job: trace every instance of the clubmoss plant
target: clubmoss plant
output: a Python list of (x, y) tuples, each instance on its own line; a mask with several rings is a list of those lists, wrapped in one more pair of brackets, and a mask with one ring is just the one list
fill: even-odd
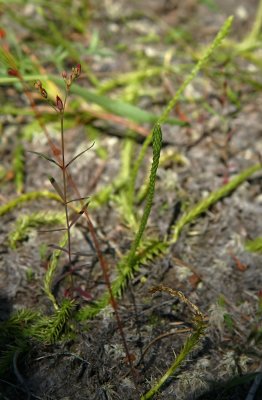
[(191, 311), (193, 315), (192, 323), (193, 325), (193, 331), (191, 335), (187, 338), (180, 352), (177, 356), (173, 363), (166, 372), (150, 390), (145, 394), (141, 398), (141, 400), (147, 400), (153, 397), (161, 387), (167, 380), (168, 378), (172, 377), (181, 364), (188, 355), (192, 350), (199, 342), (206, 328), (205, 317), (196, 305), (191, 302), (181, 291), (177, 291), (165, 286), (161, 285), (151, 289), (150, 291), (152, 294), (159, 291), (168, 293), (172, 296), (178, 297), (181, 301), (187, 305)]
[[(162, 140), (162, 134), (160, 126), (156, 124), (153, 134), (153, 158), (149, 182), (149, 190), (147, 196), (146, 204), (143, 215), (140, 222), (139, 228), (130, 250), (126, 256), (124, 256), (117, 266), (118, 276), (116, 280), (112, 284), (112, 292), (113, 296), (120, 296), (126, 286), (128, 281), (133, 275), (138, 265), (137, 260), (137, 251), (146, 226), (151, 209), (154, 195), (155, 187), (156, 175), (159, 162)], [(88, 306), (84, 307), (79, 311), (78, 316), (79, 320), (83, 320), (94, 316), (106, 306), (110, 300), (108, 294), (105, 294), (101, 299), (96, 302), (95, 306)]]
[[(64, 96), (56, 95), (55, 101), (49, 98), (48, 90), (42, 82), (44, 77), (23, 77), (13, 56), (7, 51), (0, 50), (0, 56), (9, 67), (9, 75), (4, 82), (19, 80), (22, 85), (35, 115), (47, 138), (52, 156), (35, 151), (31, 152), (42, 158), (44, 162), (49, 162), (61, 172), (62, 185), (51, 175), (50, 182), (56, 193), (45, 191), (26, 193), (0, 207), (0, 216), (26, 202), (43, 198), (55, 200), (63, 205), (64, 211), (65, 227), (60, 229), (64, 234), (54, 251), (44, 278), (44, 290), (54, 309), (53, 314), (48, 317), (38, 313), (20, 312), (13, 316), (5, 325), (5, 341), (8, 337), (8, 330), (13, 332), (12, 341), (13, 350), (11, 358), (19, 347), (25, 349), (30, 337), (49, 343), (53, 343), (60, 339), (70, 328), (69, 323), (73, 320), (84, 321), (95, 316), (109, 304), (113, 307), (127, 357), (132, 371), (132, 364), (118, 311), (116, 298), (121, 296), (129, 281), (138, 270), (141, 263), (154, 259), (168, 250), (178, 239), (183, 228), (197, 218), (223, 197), (228, 195), (250, 176), (261, 168), (261, 165), (256, 165), (244, 171), (226, 185), (211, 194), (184, 214), (172, 228), (170, 238), (145, 237), (145, 232), (152, 206), (162, 142), (161, 124), (169, 122), (181, 125), (186, 123), (169, 118), (169, 114), (179, 100), (184, 90), (208, 61), (229, 31), (232, 21), (232, 16), (225, 23), (213, 42), (184, 81), (160, 117), (119, 101), (112, 101), (96, 93), (90, 92), (75, 83), (82, 71), (79, 63), (70, 73), (62, 72), (62, 78), (47, 76), (56, 84), (66, 90)], [(110, 112), (138, 122), (154, 122), (154, 126), (144, 143), (138, 157), (132, 165), (130, 155), (125, 157), (133, 145), (126, 140), (122, 162), (123, 169), (115, 181), (101, 191), (96, 197), (97, 204), (107, 201), (116, 189), (120, 192), (119, 199), (125, 199), (123, 210), (128, 212), (127, 220), (135, 236), (130, 249), (117, 264), (115, 269), (116, 277), (111, 284), (108, 264), (100, 247), (96, 232), (89, 214), (89, 198), (82, 197), (69, 169), (77, 159), (88, 151), (90, 146), (70, 160), (66, 160), (64, 133), (65, 113), (69, 92), (80, 96), (85, 100), (94, 102)], [(68, 257), (69, 273), (72, 277), (72, 250), (71, 230), (81, 216), (85, 217), (90, 235), (100, 264), (107, 289), (102, 296), (93, 303), (77, 310), (74, 298), (58, 300), (53, 293), (54, 278), (58, 268), (61, 254), (65, 253)], [(152, 292), (163, 291), (177, 297), (189, 307), (193, 314), (193, 332), (185, 342), (183, 348), (172, 365), (157, 383), (141, 399), (150, 399), (175, 372), (185, 358), (199, 341), (205, 329), (204, 316), (181, 292), (162, 286), (152, 289)], [(41, 117), (26, 82), (36, 78), (35, 87), (42, 98), (49, 103), (60, 121), (61, 134), (59, 147), (54, 143)], [(145, 180), (143, 187), (147, 187), (143, 195), (146, 204), (140, 221), (135, 208), (140, 200), (135, 189), (138, 172), (150, 144), (152, 144), (153, 156), (149, 178)], [(74, 198), (69, 197), (69, 187), (74, 191)], [(124, 198), (120, 196), (125, 189), (129, 188)], [(71, 207), (75, 212), (71, 219), (69, 211)], [(29, 226), (31, 222), (27, 222), (21, 232)], [(72, 278), (70, 284), (72, 289), (74, 284)], [(0, 344), (3, 349), (6, 341)]]
[(5, 204), (1, 206), (0, 207), (0, 217), (10, 212), (18, 207), (23, 205), (25, 203), (32, 201), (36, 201), (40, 199), (44, 199), (55, 200), (61, 203), (62, 201), (61, 197), (55, 193), (45, 190), (41, 191), (38, 191), (28, 192), (21, 195), (15, 198), (10, 200)]
[(59, 310), (59, 305), (58, 307), (57, 301), (52, 291), (52, 286), (56, 270), (57, 270), (59, 261), (62, 251), (62, 249), (66, 246), (68, 239), (68, 235), (66, 234), (65, 233), (59, 243), (58, 249), (54, 250), (53, 254), (52, 255), (50, 263), (49, 263), (47, 271), (44, 278), (44, 290), (47, 296), (51, 301), (55, 310)]
[(256, 252), (261, 253), (262, 251), (262, 237), (258, 237), (254, 239), (246, 242), (245, 247), (247, 251), (252, 252)]
[(55, 212), (56, 213), (51, 213), (37, 212), (39, 213), (34, 213), (30, 215), (24, 215), (18, 218), (16, 222), (13, 230), (8, 235), (10, 246), (13, 249), (17, 247), (17, 243), (25, 239), (31, 229), (41, 226), (47, 225), (56, 226), (64, 223), (64, 214)]
[(210, 194), (207, 198), (203, 199), (190, 210), (184, 214), (174, 226), (173, 229), (173, 236), (171, 242), (175, 243), (177, 240), (184, 226), (193, 221), (203, 213), (206, 211), (214, 204), (218, 201), (232, 192), (240, 185), (248, 179), (249, 177), (262, 168), (262, 164), (257, 164), (248, 168), (241, 173), (235, 177), (228, 183)]
[(25, 309), (18, 311), (11, 316), (7, 321), (1, 322), (0, 351), (1, 349), (0, 366), (0, 375), (4, 375), (12, 366), (15, 355), (28, 352), (30, 349), (32, 339), (39, 341), (46, 344), (51, 344), (59, 341), (64, 338), (66, 338), (74, 332), (70, 328), (69, 320), (72, 318), (72, 314), (75, 307), (75, 302), (69, 299), (64, 299), (57, 310), (50, 316), (44, 315), (36, 311)]
[[(176, 92), (174, 96), (170, 101), (158, 119), (156, 123), (157, 124), (161, 125), (167, 122), (170, 112), (173, 110), (187, 86), (192, 82), (199, 72), (208, 62), (215, 51), (221, 44), (230, 31), (231, 26), (233, 22), (233, 16), (230, 16), (225, 22), (219, 31), (215, 38), (211, 44), (186, 78)], [(133, 172), (130, 179), (130, 184), (131, 190), (135, 191), (135, 186), (136, 178), (142, 162), (145, 156), (147, 149), (151, 142), (152, 138), (152, 132), (145, 141), (143, 145), (133, 168)]]
[(242, 52), (247, 52), (254, 49), (260, 48), (261, 44), (260, 39), (261, 39), (262, 21), (262, 1), (260, 0), (255, 14), (255, 19), (249, 33), (244, 39), (237, 47), (237, 51)]

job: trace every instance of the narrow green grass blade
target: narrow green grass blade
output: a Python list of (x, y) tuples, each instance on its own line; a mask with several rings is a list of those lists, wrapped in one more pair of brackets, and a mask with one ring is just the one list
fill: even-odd
[[(114, 100), (110, 98), (96, 93), (86, 88), (84, 88), (74, 83), (70, 89), (71, 93), (82, 97), (85, 101), (99, 105), (102, 108), (116, 115), (129, 119), (138, 123), (154, 123), (158, 120), (158, 116), (133, 105), (120, 100)], [(33, 82), (39, 79), (43, 81), (47, 80), (51, 80), (60, 87), (64, 89), (65, 84), (63, 79), (52, 75), (33, 75), (31, 76), (23, 76), (23, 79), (28, 82), (32, 81)], [(10, 84), (18, 81), (18, 79), (13, 77), (5, 76), (4, 78), (3, 75), (0, 79), (0, 85)], [(188, 123), (175, 118), (168, 118), (166, 122), (173, 125), (184, 126), (188, 125)]]
[(253, 48), (257, 48), (255, 47), (261, 45), (261, 39), (260, 37), (262, 25), (262, 0), (260, 0), (256, 11), (255, 18), (255, 19), (251, 28), (251, 30), (247, 36), (246, 36), (242, 42), (237, 45), (236, 46), (237, 50), (241, 52), (245, 52), (252, 51)]
[(11, 53), (7, 51), (2, 47), (0, 47), (0, 63), (4, 65), (5, 65), (6, 68), (11, 68), (15, 70), (18, 68), (18, 65), (16, 60), (12, 55)]
[(129, 83), (139, 82), (143, 81), (143, 80), (152, 78), (152, 77), (161, 75), (164, 72), (174, 72), (174, 68), (170, 66), (159, 66), (155, 67), (152, 67), (132, 72), (120, 74), (116, 77), (110, 79), (104, 83), (100, 84), (99, 89), (99, 93), (101, 94), (105, 94), (105, 92), (109, 91), (119, 86), (123, 86), (131, 84)]
[[(78, 95), (88, 102), (94, 103), (98, 105), (104, 109), (112, 113), (132, 120), (138, 123), (154, 123), (159, 119), (156, 115), (141, 109), (140, 108), (120, 100), (114, 100), (96, 93), (80, 86), (75, 84), (71, 87), (70, 91), (74, 94)], [(174, 125), (184, 126), (188, 124), (175, 118), (169, 118), (167, 122)], [(62, 79), (52, 76), (51, 78), (59, 87), (64, 87), (64, 82)]]
[[(26, 82), (32, 82), (32, 90), (34, 89), (33, 85), (33, 81), (34, 82), (40, 79), (44, 82), (45, 81), (49, 80), (51, 78), (47, 75), (43, 75), (38, 74), (34, 75), (25, 75), (23, 76), (23, 80)], [(4, 75), (6, 76), (0, 76), (0, 85), (9, 85), (15, 83), (20, 82), (18, 78), (10, 76)], [(8, 68), (8, 64), (6, 67)], [(0, 61), (1, 63), (1, 59)]]

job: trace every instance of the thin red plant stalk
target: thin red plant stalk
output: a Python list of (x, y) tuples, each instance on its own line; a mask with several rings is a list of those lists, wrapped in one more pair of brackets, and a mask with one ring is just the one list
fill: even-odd
[[(31, 93), (27, 86), (27, 85), (20, 72), (16, 68), (15, 75), (20, 81), (24, 90), (24, 92), (28, 99), (31, 107), (47, 139), (52, 152), (63, 172), (63, 180), (64, 202), (68, 235), (68, 239), (69, 261), (71, 266), (71, 241), (69, 223), (69, 217), (67, 205), (67, 197), (66, 180), (70, 184), (76, 195), (82, 207), (84, 205), (79, 191), (71, 175), (66, 167), (64, 151), (64, 127), (63, 123), (64, 119), (64, 110), (66, 103), (68, 93), (67, 89), (64, 102), (64, 106), (60, 116), (61, 120), (61, 141), (62, 159), (61, 156), (61, 152), (53, 142), (45, 125), (42, 121), (41, 116)], [(120, 316), (118, 310), (118, 306), (113, 293), (110, 280), (108, 264), (102, 253), (94, 226), (91, 220), (86, 206), (84, 209), (84, 213), (87, 220), (87, 224), (98, 258), (103, 274), (104, 279), (108, 290), (111, 304), (114, 310), (117, 324), (124, 347), (130, 369), (132, 374), (133, 380), (136, 386), (136, 378), (130, 353), (126, 341)]]
[(68, 245), (68, 251), (69, 265), (70, 271), (71, 269), (72, 262), (71, 253), (71, 242), (70, 225), (68, 208), (67, 197), (67, 171), (65, 159), (65, 153), (64, 132), (64, 111), (66, 104), (68, 94), (68, 90), (66, 90), (65, 100), (64, 101), (63, 108), (60, 112), (61, 135), (61, 143), (62, 159), (61, 170), (62, 168), (63, 183), (64, 205), (65, 214), (66, 218), (66, 223), (68, 242), (67, 247)]

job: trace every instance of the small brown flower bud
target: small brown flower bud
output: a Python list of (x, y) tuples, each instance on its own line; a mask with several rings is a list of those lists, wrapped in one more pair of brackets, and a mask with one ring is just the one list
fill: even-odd
[(64, 107), (63, 104), (63, 103), (60, 97), (57, 95), (56, 98), (56, 103), (57, 109), (61, 112), (62, 112)]
[(62, 74), (61, 74), (64, 79), (68, 78), (67, 77), (67, 72), (65, 71), (63, 71)]
[(76, 67), (72, 67), (72, 71), (71, 75), (73, 81), (74, 80), (80, 76), (81, 70), (81, 64), (77, 64), (77, 66)]
[(34, 87), (37, 89), (41, 89), (42, 88), (42, 84), (41, 81), (37, 80), (39, 81), (37, 81), (34, 83)]
[(39, 92), (43, 98), (47, 99), (48, 95), (46, 90), (42, 87), (42, 82), (39, 80), (35, 82), (34, 85), (34, 86)]
[(2, 39), (6, 37), (6, 31), (2, 28), (0, 28), (0, 39)]
[(81, 64), (77, 64), (77, 68), (76, 66), (78, 76), (80, 76), (81, 72)]
[(44, 88), (41, 88), (41, 93), (42, 97), (46, 99), (48, 97), (47, 92)]
[(19, 77), (19, 74), (18, 70), (11, 68), (9, 68), (8, 71), (8, 75), (10, 76)]
[(71, 86), (72, 82), (72, 75), (70, 75), (70, 77), (66, 80), (67, 88), (69, 88)]

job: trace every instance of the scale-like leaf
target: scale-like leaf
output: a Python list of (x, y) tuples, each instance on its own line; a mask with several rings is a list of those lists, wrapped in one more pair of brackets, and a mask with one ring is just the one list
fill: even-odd
[(27, 152), (35, 154), (55, 164), (59, 167), (61, 168), (61, 165), (53, 159), (43, 153), (42, 153), (35, 151), (27, 151)]
[(4, 66), (8, 68), (12, 68), (13, 70), (17, 70), (18, 66), (18, 65), (17, 61), (9, 51), (2, 46), (0, 48), (0, 63), (4, 65)]
[(63, 201), (64, 203), (64, 195), (62, 190), (56, 181), (51, 175), (49, 178), (50, 182), (56, 191)]
[(64, 252), (68, 254), (68, 250), (67, 249), (57, 245), (53, 244), (49, 244), (48, 247), (53, 248), (56, 250), (59, 250)]
[(79, 202), (88, 198), (90, 198), (90, 196), (84, 196), (86, 197), (81, 197), (67, 201), (66, 204), (70, 204), (69, 203), (78, 201)]
[(73, 216), (71, 223), (69, 225), (69, 230), (72, 227), (83, 214), (85, 210), (88, 206), (89, 205), (89, 201), (88, 201), (77, 214)]
[(78, 256), (89, 257), (87, 256), (92, 256), (95, 254), (91, 252), (72, 252), (71, 254)]
[(54, 228), (56, 229), (41, 230), (37, 230), (38, 233), (46, 233), (60, 231), (67, 230), (67, 228)]
[(73, 163), (76, 159), (82, 155), (87, 151), (93, 147), (95, 143), (94, 141), (93, 144), (83, 151), (78, 154), (71, 160), (66, 164), (65, 168), (66, 168)]

